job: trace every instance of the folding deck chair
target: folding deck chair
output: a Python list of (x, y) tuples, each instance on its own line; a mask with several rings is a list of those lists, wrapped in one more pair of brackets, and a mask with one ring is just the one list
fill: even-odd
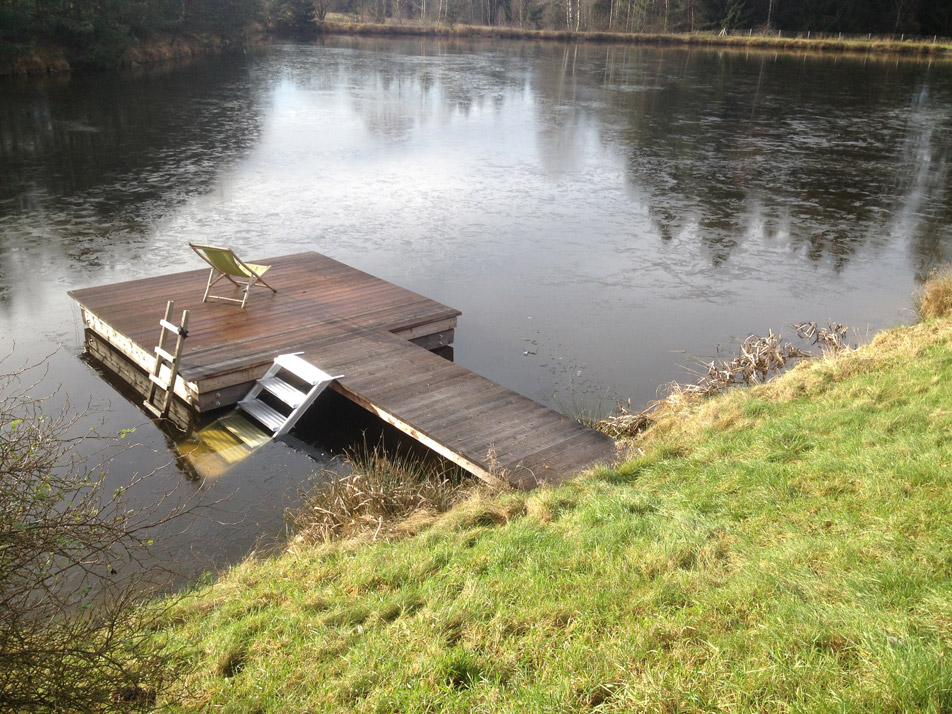
[[(231, 249), (190, 243), (190, 247), (206, 262), (211, 266), (211, 270), (203, 299), (205, 303), (209, 298), (238, 303), (244, 308), (251, 290), (256, 285), (263, 285), (275, 293), (278, 292), (263, 279), (263, 275), (269, 270), (271, 266), (248, 264), (238, 258)], [(227, 278), (233, 285), (243, 290), (244, 294), (241, 299), (230, 297), (209, 294), (212, 287), (223, 278)]]

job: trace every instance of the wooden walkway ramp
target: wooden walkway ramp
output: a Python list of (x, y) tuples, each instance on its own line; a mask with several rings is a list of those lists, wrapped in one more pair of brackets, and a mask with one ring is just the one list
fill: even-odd
[(201, 303), (207, 272), (200, 270), (70, 292), (82, 307), (89, 350), (129, 381), (133, 372), (148, 372), (153, 365), (157, 326), (167, 300), (175, 300), (177, 311), (190, 309), (191, 319), (175, 392), (182, 404), (196, 413), (234, 404), (280, 353), (294, 352), (326, 372), (345, 375), (330, 387), (484, 480), (503, 476), (520, 489), (560, 481), (595, 463), (612, 461), (615, 452), (613, 440), (425, 349), (452, 343), (458, 311), (315, 253), (253, 261), (273, 265), (269, 279), (279, 292), (253, 292), (245, 309), (222, 303)]

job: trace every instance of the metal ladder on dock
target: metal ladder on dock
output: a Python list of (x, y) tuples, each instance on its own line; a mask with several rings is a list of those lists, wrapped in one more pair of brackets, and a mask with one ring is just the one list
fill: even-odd
[[(164, 319), (160, 320), (161, 329), (159, 342), (155, 349), (156, 358), (153, 370), (149, 375), (150, 385), (149, 394), (143, 405), (156, 417), (167, 417), (172, 404), (174, 387), (189, 320), (189, 310), (182, 311), (181, 325), (175, 326), (171, 321), (175, 301), (168, 301)], [(167, 338), (173, 333), (178, 335), (173, 353), (168, 351)], [(160, 389), (164, 395), (160, 408), (156, 402)]]
[[(255, 419), (270, 431), (273, 439), (287, 433), (327, 386), (344, 375), (332, 376), (301, 358), (296, 354), (283, 354), (276, 357), (272, 365), (237, 405), (239, 409)], [(271, 395), (273, 401), (288, 408), (290, 412), (286, 413), (259, 398), (265, 393)], [(293, 375), (293, 380), (302, 384), (302, 389), (281, 376), (285, 373)], [(240, 433), (235, 434), (244, 441)], [(229, 429), (228, 423), (222, 425)]]

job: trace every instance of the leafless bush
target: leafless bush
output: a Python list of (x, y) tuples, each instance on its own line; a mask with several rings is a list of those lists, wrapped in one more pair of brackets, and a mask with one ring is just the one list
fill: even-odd
[(441, 464), (425, 464), (408, 456), (388, 454), (380, 445), (371, 449), (366, 445), (346, 457), (352, 473), (343, 477), (327, 473), (321, 473), (321, 480), (327, 482), (303, 494), (303, 504), (286, 513), (288, 521), (298, 532), (297, 541), (320, 542), (371, 534), (374, 539), (390, 535), (396, 523), (418, 512), (442, 513), (455, 505), (474, 488), (473, 482), (455, 467)]
[(123, 488), (107, 493), (106, 467), (124, 435), (105, 437), (89, 427), (90, 413), (65, 407), (48, 414), (49, 399), (35, 396), (39, 379), (26, 384), (31, 368), (21, 368), (0, 376), (0, 711), (63, 712), (131, 711), (149, 709), (167, 677), (166, 657), (149, 640), (150, 622), (157, 614), (133, 606), (145, 597), (142, 569), (132, 566), (149, 542), (149, 530), (192, 510), (187, 504), (155, 503), (143, 510), (126, 504), (126, 494), (149, 476), (133, 476)]

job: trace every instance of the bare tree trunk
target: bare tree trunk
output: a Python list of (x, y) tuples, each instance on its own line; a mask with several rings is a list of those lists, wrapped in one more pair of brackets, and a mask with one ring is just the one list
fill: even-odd
[(899, 34), (902, 19), (907, 9), (908, 4), (908, 0), (896, 0), (896, 20), (894, 30), (894, 34)]

